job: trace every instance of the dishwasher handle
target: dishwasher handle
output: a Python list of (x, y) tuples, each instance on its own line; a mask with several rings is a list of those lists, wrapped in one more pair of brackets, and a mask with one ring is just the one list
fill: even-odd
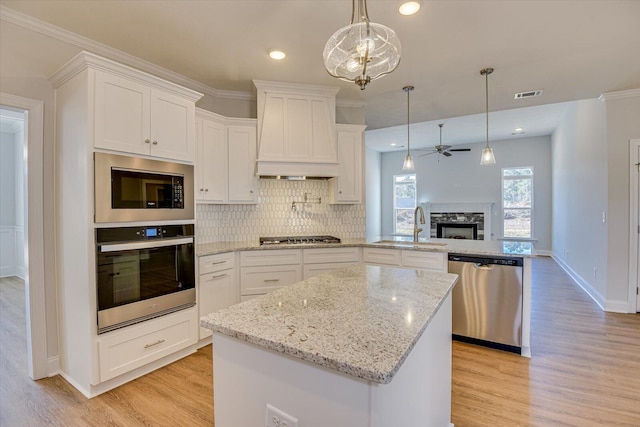
[(523, 267), (523, 257), (503, 257), (489, 256), (485, 257), (477, 256), (472, 256), (465, 254), (460, 254), (450, 253), (448, 256), (448, 262), (464, 262), (482, 265), (499, 265), (515, 267)]

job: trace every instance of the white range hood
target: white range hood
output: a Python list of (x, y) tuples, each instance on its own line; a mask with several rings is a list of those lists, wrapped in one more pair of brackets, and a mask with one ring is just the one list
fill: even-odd
[(335, 96), (340, 88), (332, 87), (272, 82), (253, 80), (257, 89), (258, 143), (257, 176), (338, 177), (338, 165), (335, 116)]

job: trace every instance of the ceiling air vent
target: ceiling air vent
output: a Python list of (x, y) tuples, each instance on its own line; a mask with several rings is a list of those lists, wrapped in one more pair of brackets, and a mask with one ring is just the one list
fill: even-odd
[(528, 91), (515, 94), (514, 99), (521, 99), (533, 97), (542, 95), (543, 91), (544, 90), (536, 90), (532, 91)]

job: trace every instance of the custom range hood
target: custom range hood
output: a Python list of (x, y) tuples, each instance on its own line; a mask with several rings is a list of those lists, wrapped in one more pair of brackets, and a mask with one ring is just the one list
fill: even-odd
[(260, 177), (301, 178), (329, 178), (338, 176), (338, 165), (335, 116), (335, 96), (340, 88), (322, 86), (294, 84), (253, 80), (257, 90), (258, 155), (255, 173)]

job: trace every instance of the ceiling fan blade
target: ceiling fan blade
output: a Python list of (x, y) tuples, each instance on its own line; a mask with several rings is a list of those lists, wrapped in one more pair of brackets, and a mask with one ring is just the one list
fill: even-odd
[(433, 151), (428, 153), (418, 155), (417, 157), (421, 157), (430, 155), (435, 154), (437, 154), (437, 152)]
[(450, 149), (447, 151), (458, 152), (468, 152), (472, 150), (469, 148), (465, 148), (463, 149)]
[(444, 151), (442, 154), (447, 157), (449, 157), (453, 155), (447, 151)]

